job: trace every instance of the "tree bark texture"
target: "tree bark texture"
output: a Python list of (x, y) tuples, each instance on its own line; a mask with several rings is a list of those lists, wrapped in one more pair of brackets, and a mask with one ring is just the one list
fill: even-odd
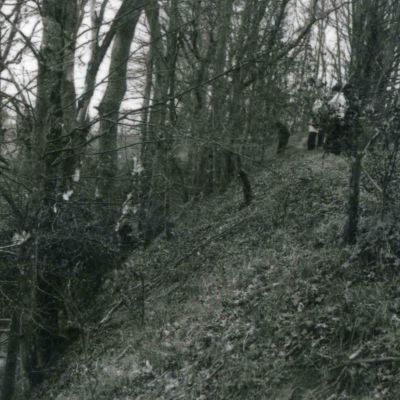
[(98, 187), (101, 198), (107, 201), (113, 198), (118, 168), (117, 140), (118, 134), (118, 127), (120, 112), (120, 107), (126, 92), (127, 86), (127, 71), (131, 48), (132, 43), (138, 21), (145, 2), (141, 0), (132, 1), (128, 2), (128, 6), (126, 12), (121, 18), (120, 24), (117, 27), (111, 54), (111, 62), (109, 70), (109, 78), (106, 90), (99, 106), (100, 128), (100, 146), (99, 173), (100, 182)]
[(347, 222), (345, 226), (344, 237), (345, 243), (351, 245), (356, 243), (357, 239), (358, 230), (359, 214), (360, 192), (360, 184), (362, 168), (362, 154), (358, 154), (351, 160), (351, 169), (350, 176), (349, 193), (347, 215)]
[(8, 336), (7, 356), (5, 368), (2, 385), (1, 395), (0, 400), (12, 400), (14, 397), (17, 366), (19, 343), (19, 317), (17, 313), (18, 312), (14, 312), (11, 319), (11, 324)]

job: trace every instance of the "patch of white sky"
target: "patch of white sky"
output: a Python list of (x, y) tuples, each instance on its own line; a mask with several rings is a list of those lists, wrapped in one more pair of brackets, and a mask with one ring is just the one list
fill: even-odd
[[(311, 10), (315, 0), (293, 0), (290, 4), (288, 14), (288, 18), (292, 23), (288, 24), (286, 36), (294, 38), (299, 29), (303, 29), (310, 21), (312, 12), (315, 12), (314, 16), (316, 20), (311, 30), (311, 36), (308, 44), (313, 48), (315, 56), (320, 50), (323, 54), (326, 71), (320, 68), (319, 74), (316, 78), (332, 86), (338, 81), (345, 77), (346, 74), (344, 69), (345, 61), (350, 53), (346, 27), (348, 21), (346, 0), (321, 0), (317, 2), (314, 11)], [(337, 72), (339, 67), (337, 56), (338, 49), (340, 50), (341, 64), (341, 73)], [(335, 29), (338, 22), (339, 30)], [(319, 48), (322, 40), (322, 49)]]
[[(130, 65), (130, 76), (128, 80), (128, 90), (122, 106), (122, 110), (140, 108), (142, 101), (141, 91), (145, 73), (143, 66), (143, 60), (145, 56), (149, 36), (143, 15), (137, 27), (135, 38), (131, 48), (132, 61)], [(78, 34), (76, 53), (75, 72), (75, 83), (77, 95), (81, 95), (84, 89), (84, 83), (90, 57), (90, 49), (92, 38), (92, 24), (90, 16), (90, 7), (94, 5), (97, 14), (100, 9), (102, 0), (89, 0), (85, 6), (84, 15)], [(35, 89), (38, 65), (37, 60), (32, 51), (26, 49), (18, 63), (13, 64), (10, 72), (20, 88), (25, 87), (24, 95), (33, 105), (35, 101)], [(20, 30), (27, 38), (31, 38), (32, 45), (39, 51), (41, 42), (42, 30), (41, 19), (38, 13), (37, 0), (28, 0), (25, 5), (25, 14), (20, 26)], [(298, 30), (308, 24), (310, 0), (293, 0), (288, 10), (288, 17), (291, 22), (287, 27), (286, 35), (287, 39), (296, 37)], [(96, 109), (106, 88), (112, 47), (111, 45), (98, 73), (96, 89), (89, 111), (91, 116), (97, 115)], [(100, 31), (101, 38), (108, 29), (121, 3), (121, 0), (110, 0), (106, 6), (105, 19)], [(325, 34), (326, 45), (332, 49), (336, 46), (336, 32), (332, 26), (327, 26)], [(13, 48), (13, 55), (17, 54), (23, 45), (22, 35), (17, 35)], [(19, 91), (15, 84), (9, 83), (5, 90), (12, 95)], [(9, 13), (14, 2), (10, 2), (8, 6), (6, 2), (2, 11)], [(311, 45), (317, 46), (315, 35)], [(140, 59), (141, 63), (134, 61)]]
[[(38, 60), (30, 49), (26, 49), (23, 53), (18, 62), (12, 64), (11, 70), (2, 72), (10, 82), (3, 86), (3, 90), (12, 96), (20, 92), (19, 88), (24, 88), (22, 95), (33, 106), (35, 102), (36, 88), (36, 81), (38, 73)], [(75, 87), (78, 99), (84, 90), (86, 73), (91, 55), (92, 32), (91, 11), (92, 2), (89, 0), (84, 9), (84, 16), (78, 32), (77, 39), (76, 56), (74, 76)], [(31, 41), (32, 46), (39, 52), (42, 36), (42, 21), (37, 9), (37, 1), (26, 1), (24, 16), (19, 27), (20, 32)], [(90, 106), (89, 113), (93, 118), (97, 113), (96, 109), (101, 100), (107, 85), (112, 47), (111, 45), (102, 63), (97, 76), (95, 93)], [(134, 91), (140, 88), (144, 72), (139, 70), (136, 62), (136, 67), (131, 65), (132, 77), (129, 81), (128, 90), (121, 108), (128, 109), (139, 108), (142, 101), (141, 94)], [(143, 54), (148, 50), (145, 44), (148, 39), (148, 34), (143, 15), (136, 29), (135, 39), (131, 48), (132, 60), (136, 57), (143, 58)], [(101, 40), (109, 28), (121, 3), (121, 0), (111, 0), (107, 4), (103, 22), (99, 35)], [(18, 33), (14, 41), (10, 58), (18, 54), (24, 44), (24, 39)], [(95, 12), (99, 13), (102, 1), (94, 0)], [(12, 2), (4, 5), (2, 11), (9, 13), (12, 8)]]

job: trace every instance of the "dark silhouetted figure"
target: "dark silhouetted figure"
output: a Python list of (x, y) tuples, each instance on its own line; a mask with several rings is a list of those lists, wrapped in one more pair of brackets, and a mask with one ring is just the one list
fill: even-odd
[(287, 147), (289, 140), (290, 136), (290, 132), (288, 128), (282, 123), (278, 120), (275, 124), (278, 134), (278, 143), (277, 154), (281, 154), (284, 153), (284, 152)]
[(325, 133), (323, 129), (321, 127), (318, 132), (317, 143), (317, 147), (323, 147), (325, 140)]
[(313, 105), (312, 110), (311, 119), (308, 130), (307, 150), (313, 150), (318, 147), (322, 147), (324, 145), (325, 139), (326, 121), (328, 112), (328, 108), (327, 103), (325, 98), (317, 98)]
[(125, 221), (118, 230), (119, 240), (121, 251), (126, 252), (124, 251), (128, 252), (131, 251), (139, 246), (139, 242), (137, 238), (134, 233), (134, 231), (132, 227), (128, 222), (129, 221)]
[(340, 84), (337, 84), (331, 89), (334, 94), (328, 105), (330, 114), (326, 129), (326, 140), (324, 146), (325, 151), (333, 154), (338, 155), (345, 149), (346, 145), (345, 145), (347, 138), (347, 132), (345, 120), (345, 116), (347, 112), (348, 104)]
[(307, 149), (309, 150), (313, 150), (316, 148), (318, 131), (316, 130), (314, 126), (310, 126), (309, 129), (307, 143)]

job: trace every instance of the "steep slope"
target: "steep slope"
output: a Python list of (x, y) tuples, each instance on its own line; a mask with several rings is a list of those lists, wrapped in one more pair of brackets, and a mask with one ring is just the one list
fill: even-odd
[[(84, 337), (69, 349), (68, 353), (59, 364), (53, 380), (45, 384), (36, 399), (81, 400), (230, 399), (397, 399), (400, 392), (399, 377), (400, 329), (396, 319), (400, 308), (399, 280), (384, 273), (377, 275), (374, 265), (361, 266), (358, 249), (343, 247), (340, 240), (344, 219), (348, 169), (346, 161), (338, 157), (292, 150), (286, 156), (274, 160), (253, 179), (255, 198), (252, 206), (240, 210), (241, 192), (236, 186), (226, 193), (188, 206), (177, 215), (174, 240), (169, 242), (160, 237), (150, 248), (136, 253), (109, 277), (91, 315), (97, 316), (87, 324)], [(363, 191), (364, 218), (374, 199)]]

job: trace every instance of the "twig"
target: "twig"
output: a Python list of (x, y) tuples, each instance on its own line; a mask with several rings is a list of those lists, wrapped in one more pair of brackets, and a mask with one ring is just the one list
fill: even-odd
[(206, 379), (208, 380), (212, 378), (214, 376), (223, 368), (225, 363), (224, 362), (223, 360), (217, 360), (213, 366), (210, 368), (216, 367), (216, 368)]
[(364, 173), (367, 177), (380, 193), (383, 193), (383, 190), (370, 175), (364, 167), (362, 165), (362, 169)]
[(346, 361), (341, 365), (345, 366), (353, 365), (368, 364), (390, 363), (392, 362), (399, 363), (400, 363), (400, 357), (383, 357), (381, 358), (374, 358), (360, 359)]
[(110, 318), (113, 313), (123, 304), (124, 300), (121, 300), (115, 304), (107, 313), (100, 322), (99, 325), (102, 325), (106, 323)]
[(123, 357), (127, 352), (128, 350), (134, 348), (130, 345), (128, 345), (115, 359), (114, 361), (116, 362), (123, 358)]
[(364, 156), (367, 152), (369, 148), (381, 134), (382, 132), (382, 130), (378, 130), (375, 134), (369, 141), (361, 152), (362, 156)]

